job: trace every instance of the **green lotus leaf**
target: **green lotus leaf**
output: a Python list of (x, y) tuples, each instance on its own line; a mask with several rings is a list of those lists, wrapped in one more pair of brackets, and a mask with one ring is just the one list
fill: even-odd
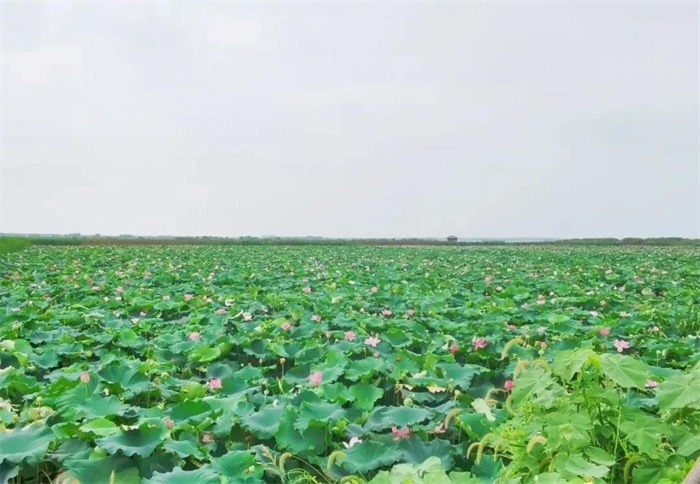
[(8, 461), (0, 463), (0, 484), (8, 484), (10, 480), (18, 475), (21, 468), (19, 465), (13, 464)]
[(80, 431), (86, 433), (93, 433), (99, 436), (103, 437), (111, 435), (120, 432), (119, 428), (111, 421), (107, 419), (103, 418), (99, 418), (83, 424), (80, 428)]
[(19, 429), (14, 429), (7, 432), (0, 432), (0, 464), (7, 462), (18, 464), (26, 460), (30, 462), (35, 462), (46, 454), (50, 442), (55, 438), (49, 427), (29, 426)]
[(417, 424), (429, 418), (432, 413), (430, 410), (423, 408), (401, 406), (403, 407), (384, 407), (380, 406), (375, 408), (369, 417), (365, 425), (366, 429), (374, 431), (387, 429), (393, 426), (400, 427), (406, 427)]
[(154, 473), (150, 479), (143, 479), (142, 484), (221, 484), (216, 472), (209, 467), (203, 467), (196, 470), (186, 471), (177, 467), (170, 472), (164, 473)]
[(268, 406), (255, 413), (245, 416), (241, 420), (242, 426), (258, 438), (265, 439), (272, 437), (277, 431), (284, 408), (280, 407), (274, 407)]
[(211, 469), (217, 472), (223, 479), (224, 484), (263, 484), (263, 467), (257, 464), (255, 456), (247, 451), (231, 451), (220, 457), (212, 459), (211, 465)]
[(170, 413), (170, 417), (175, 421), (179, 423), (186, 421), (193, 420), (201, 421), (203, 419), (211, 412), (211, 407), (207, 402), (200, 400), (187, 400), (187, 401), (180, 403), (173, 407)]
[(31, 354), (29, 358), (34, 364), (40, 368), (45, 369), (49, 369), (57, 367), (59, 364), (59, 358), (57, 352), (49, 348), (40, 355), (35, 354)]
[(370, 441), (355, 444), (350, 448), (344, 451), (345, 455), (341, 465), (351, 473), (356, 473), (363, 474), (381, 467), (390, 465), (401, 459), (401, 452), (393, 445)]
[(101, 418), (114, 415), (123, 416), (131, 407), (123, 403), (116, 396), (103, 397), (100, 395), (93, 395), (78, 406), (86, 417), (92, 419), (97, 418)]
[(303, 402), (300, 407), (299, 417), (295, 424), (295, 429), (302, 431), (307, 429), (312, 422), (325, 424), (329, 422), (341, 419), (345, 416), (345, 412), (340, 405), (323, 402)]
[(132, 460), (120, 455), (116, 455), (93, 459), (73, 459), (67, 460), (66, 466), (69, 471), (69, 476), (75, 478), (80, 484), (141, 484), (141, 479), (138, 468)]
[(166, 433), (166, 429), (162, 425), (145, 423), (137, 429), (123, 431), (117, 434), (107, 437), (97, 439), (97, 444), (111, 454), (121, 451), (126, 456), (138, 455), (142, 457), (148, 457), (162, 441)]
[(163, 449), (167, 451), (175, 454), (182, 458), (186, 458), (191, 456), (198, 460), (202, 460), (205, 456), (203, 452), (197, 448), (198, 447), (189, 441), (166, 441), (164, 445), (163, 444)]
[(303, 457), (309, 455), (318, 455), (325, 451), (326, 447), (326, 431), (325, 427), (310, 427), (303, 431), (298, 431), (295, 425), (298, 418), (298, 412), (288, 407), (283, 414), (276, 436), (276, 443), (283, 449), (285, 449), (292, 453)]
[(354, 407), (365, 410), (370, 410), (374, 407), (374, 403), (384, 394), (383, 390), (377, 386), (366, 383), (360, 383), (350, 387), (349, 390), (354, 397)]
[(365, 359), (352, 361), (345, 371), (345, 375), (349, 380), (354, 381), (374, 375), (383, 370), (386, 366), (383, 360), (379, 358), (370, 357)]

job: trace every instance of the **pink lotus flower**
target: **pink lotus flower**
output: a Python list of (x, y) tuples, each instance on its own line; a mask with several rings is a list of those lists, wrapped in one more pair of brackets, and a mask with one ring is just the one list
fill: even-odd
[(625, 349), (629, 349), (632, 345), (628, 342), (623, 340), (618, 340), (616, 339), (613, 344), (613, 345), (617, 350), (621, 354)]
[(625, 311), (623, 311), (619, 313), (619, 316), (623, 318), (627, 318), (631, 316), (631, 314)]
[(190, 339), (188, 340), (194, 341), (199, 340), (201, 337), (201, 333), (199, 332), (191, 332), (188, 337)]
[(116, 288), (116, 292), (119, 293), (123, 293), (124, 291), (122, 287), (120, 286)]
[(311, 288), (307, 286), (303, 288), (303, 292), (309, 294), (307, 293), (311, 293)]
[(537, 305), (542, 305), (546, 303), (546, 300), (544, 299), (538, 299), (536, 302)]
[(413, 309), (409, 309), (408, 311), (408, 315), (409, 317), (414, 315), (414, 311)]
[(539, 344), (541, 348), (542, 349), (546, 349), (548, 345), (547, 344), (545, 341), (541, 341), (543, 342), (539, 342)]
[(222, 387), (222, 383), (221, 379), (217, 378), (211, 378), (208, 385), (210, 390), (214, 390), (221, 389)]
[(80, 380), (81, 382), (86, 384), (90, 382), (90, 378), (91, 379), (89, 374), (87, 371), (83, 371), (80, 376)]
[(313, 373), (308, 377), (311, 386), (315, 386), (316, 387), (321, 385), (323, 379), (323, 375), (321, 371), (317, 371)]
[(373, 357), (378, 358), (380, 357), (380, 353), (378, 351), (374, 351), (373, 353)]
[(167, 429), (171, 429), (174, 428), (174, 421), (170, 418), (168, 417), (164, 419), (164, 422)]
[(291, 325), (288, 321), (286, 321), (282, 323), (281, 328), (284, 330), (290, 330), (292, 326)]
[(475, 338), (472, 342), (472, 344), (474, 351), (478, 351), (479, 349), (483, 349), (487, 347), (488, 343), (484, 338)]
[(194, 295), (189, 293), (185, 293), (184, 296), (185, 301), (190, 301), (194, 296)]
[(396, 441), (408, 438), (410, 434), (410, 429), (411, 428), (407, 427), (403, 429), (400, 429), (395, 426), (392, 426), (391, 428), (393, 435), (393, 440)]
[(356, 334), (351, 330), (346, 332), (345, 332), (344, 336), (345, 340), (352, 342), (353, 341), (356, 339)]
[(248, 321), (252, 320), (253, 317), (251, 313), (244, 312), (242, 315), (244, 320), (244, 321)]
[(655, 388), (659, 386), (660, 385), (658, 382), (649, 379), (649, 380), (646, 381), (645, 386), (647, 388)]
[(390, 310), (386, 309), (385, 309), (380, 313), (384, 316), (387, 317), (392, 315), (392, 312)]
[(365, 344), (369, 346), (376, 347), (380, 342), (380, 341), (377, 337), (373, 336), (369, 336), (371, 337), (366, 338), (364, 342)]
[(373, 293), (374, 293), (378, 292), (378, 288), (375, 286), (373, 287), (369, 290)]
[(227, 313), (227, 310), (224, 308), (218, 308), (215, 313), (218, 315), (223, 315)]
[(516, 326), (514, 324), (511, 324), (507, 325), (507, 327), (510, 331), (514, 331), (516, 330)]
[(599, 334), (605, 337), (609, 336), (611, 331), (610, 328), (606, 327), (604, 327), (599, 330)]
[(459, 351), (460, 348), (459, 347), (456, 343), (454, 343), (450, 346), (449, 350), (451, 354), (454, 354)]
[(201, 436), (201, 439), (202, 443), (209, 444), (207, 443), (212, 443), (215, 441), (213, 432), (203, 432)]
[(362, 440), (356, 436), (354, 436), (346, 443), (347, 442), (343, 442), (344, 447), (347, 449), (351, 448), (352, 447), (356, 444), (358, 443), (362, 443)]
[(536, 329), (536, 332), (540, 334), (544, 334), (546, 332), (546, 328), (542, 326), (541, 326)]
[(487, 283), (489, 283), (493, 281), (495, 279), (491, 276), (486, 276), (488, 277), (485, 277), (484, 281)]
[(315, 322), (320, 322), (321, 320), (321, 316), (316, 314), (315, 314), (311, 316), (311, 320)]
[(509, 379), (510, 380), (506, 380), (504, 384), (504, 388), (507, 392), (508, 391), (512, 390), (514, 386), (514, 382), (513, 381)]

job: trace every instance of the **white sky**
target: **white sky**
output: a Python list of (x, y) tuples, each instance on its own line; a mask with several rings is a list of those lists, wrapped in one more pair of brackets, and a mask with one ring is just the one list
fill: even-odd
[(565, 3), (154, 3), (2, 2), (2, 232), (203, 235), (443, 236), (488, 237), (700, 236), (699, 120), (699, 5), (693, 2)]

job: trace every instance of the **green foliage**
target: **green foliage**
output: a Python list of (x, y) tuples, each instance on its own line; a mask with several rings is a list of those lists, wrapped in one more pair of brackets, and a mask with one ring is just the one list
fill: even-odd
[(50, 246), (37, 245), (0, 260), (0, 363), (0, 482), (45, 484), (60, 475), (84, 484), (237, 483), (443, 483), (552, 484), (594, 482), (680, 482), (700, 453), (700, 269), (697, 249), (604, 247), (401, 248), (313, 246)]

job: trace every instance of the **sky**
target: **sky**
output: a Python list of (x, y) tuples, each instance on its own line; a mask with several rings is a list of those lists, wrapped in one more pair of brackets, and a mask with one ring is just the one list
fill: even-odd
[(699, 4), (694, 2), (284, 3), (164, 2), (2, 2), (1, 195), (0, 232), (164, 235), (382, 237), (633, 237), (664, 236), (700, 237)]

